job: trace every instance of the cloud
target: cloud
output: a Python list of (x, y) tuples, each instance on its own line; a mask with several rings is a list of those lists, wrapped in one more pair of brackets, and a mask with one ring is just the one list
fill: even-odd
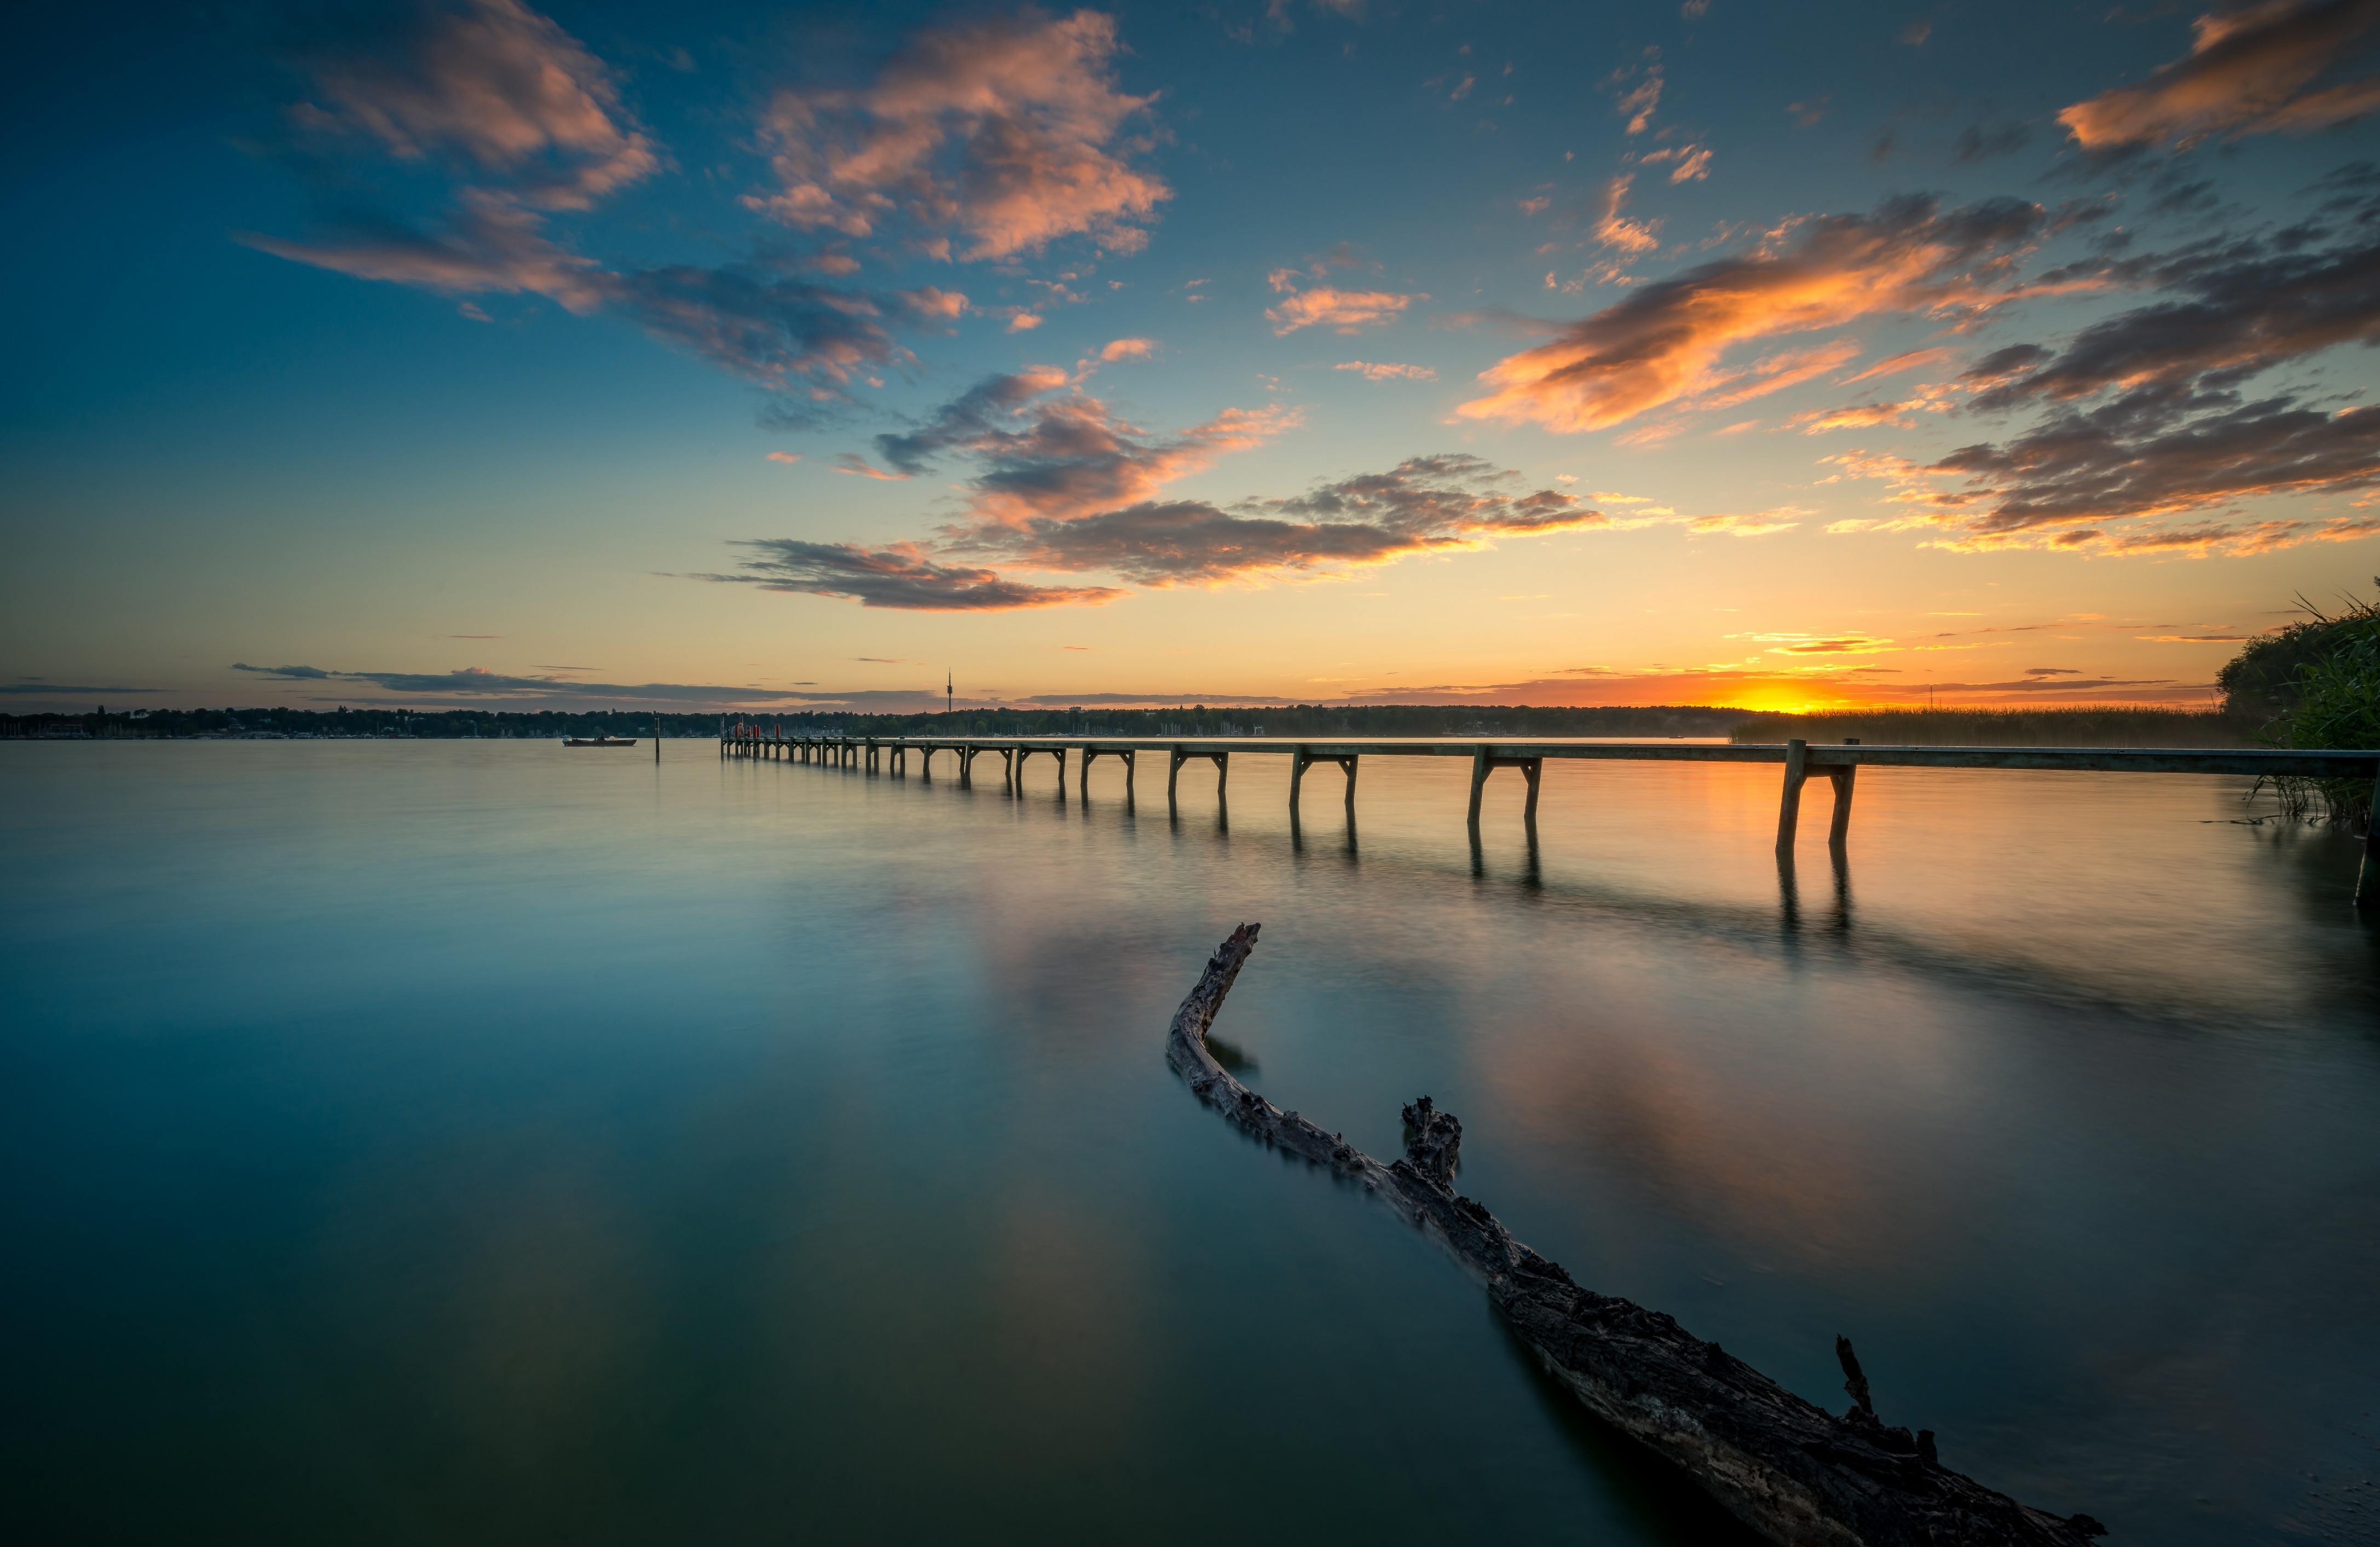
[[(1948, 511), (1987, 499), (1990, 509), (1961, 520), (1961, 531), (1971, 544), (1995, 545), (2047, 529), (2064, 529), (2058, 540), (2070, 544), (2098, 540), (2084, 528), (2117, 518), (2165, 516), (2256, 496), (2313, 490), (2348, 491), (2380, 485), (2380, 410), (2350, 408), (2334, 413), (2302, 407), (2287, 396), (2240, 404), (2144, 388), (2088, 410), (2059, 412), (2007, 443), (1969, 445), (1933, 464), (1937, 471), (1968, 476), (1970, 492), (1936, 499)], [(2207, 542), (2272, 545), (2293, 531), (2311, 538), (2325, 529), (2304, 525), (2231, 530)], [(2355, 536), (2361, 526), (2332, 525), (2328, 531)], [(2132, 534), (2131, 547), (2143, 546), (2149, 534)]]
[(782, 91), (762, 116), (760, 128), (780, 188), (747, 202), (792, 226), (865, 237), (897, 228), (929, 254), (970, 260), (1001, 259), (1040, 250), (1053, 240), (1081, 234), (1119, 253), (1138, 250), (1146, 242), (1145, 223), (1172, 191), (1160, 178), (1131, 164), (1152, 141), (1126, 131), (1154, 100), (1118, 91), (1112, 66), (1118, 48), (1114, 18), (1087, 9), (1055, 18), (1028, 8), (1012, 17), (992, 17), (916, 32), (865, 90)]
[(1957, 387), (1948, 384), (1918, 384), (1908, 397), (1888, 401), (1874, 401), (1798, 412), (1788, 419), (1784, 427), (1815, 434), (1840, 429), (1889, 425), (1900, 428), (1913, 428), (1922, 413), (1948, 413), (1959, 407)]
[(2380, 239), (2359, 248), (2240, 256), (2228, 249), (2215, 262), (2169, 264), (2163, 272), (2172, 288), (2192, 298), (2163, 301), (2129, 311), (2085, 328), (2055, 358), (2038, 346), (2018, 345), (1988, 356), (1968, 373), (1972, 379), (2001, 378), (1973, 400), (1978, 410), (2001, 410), (2033, 399), (2067, 400), (2112, 386), (2175, 385), (2196, 380), (2225, 385), (2277, 364), (2343, 343), (2380, 341)]
[(862, 457), (854, 453), (842, 453), (833, 457), (833, 471), (880, 481), (899, 481), (907, 480), (912, 474), (900, 471), (885, 471), (871, 465)]
[[(756, 556), (739, 562), (737, 573), (698, 579), (856, 599), (869, 606), (915, 610), (978, 611), (1104, 603), (1126, 593), (1113, 587), (1050, 585), (1016, 579), (1011, 571), (1075, 574), (1099, 570), (1154, 589), (1296, 577), (1395, 561), (1414, 554), (1478, 548), (1497, 540), (1608, 527), (1609, 518), (1569, 493), (1522, 488), (1518, 475), (1463, 454), (1410, 458), (1389, 472), (1337, 480), (1293, 497), (1244, 501), (1227, 509), (1204, 501), (1142, 498), (1109, 507), (1078, 508), (1070, 497), (946, 529), (939, 542), (869, 548), (780, 539), (744, 543)], [(963, 561), (989, 559), (1002, 567), (980, 567)]]
[(2160, 67), (2142, 85), (2118, 88), (2063, 109), (2057, 117), (2085, 150), (2105, 151), (2170, 141), (2185, 144), (2225, 130), (2234, 138), (2264, 132), (2307, 133), (2380, 110), (2380, 78), (2366, 78), (2308, 92), (2317, 77), (2344, 58), (2380, 14), (2380, 0), (2270, 0), (2230, 11), (2204, 14), (2193, 24), (2194, 38), (2191, 55)]
[(1333, 366), (1334, 371), (1357, 372), (1369, 381), (1402, 380), (1422, 381), (1436, 381), (1437, 373), (1435, 368), (1411, 364), (1390, 362), (1369, 362), (1355, 360), (1341, 362)]
[(288, 680), (318, 680), (328, 679), (335, 674), (324, 669), (308, 665), (286, 665), (273, 667), (261, 667), (241, 663), (234, 663), (231, 669), (241, 672), (263, 675)]
[(1789, 223), (1746, 254), (1719, 260), (1651, 285), (1566, 328), (1553, 342), (1511, 356), (1479, 375), (1489, 393), (1457, 408), (1462, 417), (1534, 422), (1565, 432), (1605, 428), (1723, 384), (1730, 375), (1720, 359), (1729, 348), (1761, 338), (1840, 326), (1873, 315), (1907, 313), (1970, 317), (2008, 300), (2014, 255), (2044, 231), (2046, 216), (2040, 205), (2001, 199), (1945, 212), (1929, 197), (1889, 200), (1870, 215), (1828, 215)]
[(1673, 184), (1706, 179), (1713, 153), (1701, 145), (1689, 144), (1666, 148), (1639, 157), (1639, 164), (1647, 165), (1675, 163), (1668, 179)]
[(334, 672), (320, 674), (327, 680), (349, 684), (370, 684), (384, 691), (412, 697), (562, 703), (634, 702), (642, 704), (726, 708), (737, 705), (809, 703), (826, 699), (825, 695), (738, 686), (649, 683), (637, 685), (582, 682), (555, 676), (520, 676), (469, 667), (438, 673), (379, 671)]
[(1388, 472), (1345, 478), (1293, 497), (1246, 501), (1226, 511), (1202, 501), (1149, 501), (1070, 518), (1039, 518), (1016, 527), (976, 534), (967, 546), (1056, 571), (1106, 570), (1144, 585), (1212, 584), (1268, 575), (1292, 575), (1346, 566), (1376, 565), (1427, 552), (1477, 548), (1498, 537), (1532, 536), (1605, 526), (1609, 519), (1568, 493), (1518, 489), (1517, 475), (1464, 454), (1410, 458)]
[(543, 233), (543, 217), (504, 198), (467, 189), (458, 198), (458, 206), (424, 231), (389, 218), (361, 214), (346, 216), (321, 241), (297, 242), (254, 233), (235, 233), (235, 240), (268, 254), (361, 278), (386, 281), (443, 294), (529, 293), (545, 297), (575, 313), (588, 314), (606, 304), (613, 280), (592, 260), (569, 252)]
[(291, 115), (300, 135), (317, 145), (362, 140), (399, 159), (433, 163), (459, 183), (442, 213), (419, 222), (370, 213), (346, 215), (310, 241), (241, 233), (235, 239), (273, 255), (344, 274), (450, 295), (512, 293), (540, 295), (577, 315), (610, 311), (630, 318), (654, 337), (765, 387), (832, 400), (856, 371), (906, 359), (893, 330), (941, 328), (968, 309), (965, 296), (936, 288), (879, 293), (784, 280), (747, 268), (671, 265), (621, 274), (571, 250), (547, 231), (552, 213), (585, 211), (662, 164), (648, 138), (620, 113), (616, 93), (600, 62), (553, 23), (509, 0), (461, 0), (411, 10), (403, 22), (309, 56), (318, 93), (328, 106), (300, 103)]
[(779, 451), (771, 451), (765, 456), (767, 460), (789, 465), (799, 463), (802, 459), (802, 454)]
[(1175, 434), (1155, 434), (1125, 422), (1099, 399), (1071, 389), (1067, 372), (1051, 366), (990, 377), (943, 407), (917, 430), (876, 438), (881, 458), (902, 473), (918, 473), (944, 456), (960, 456), (977, 464), (966, 486), (970, 514), (977, 521), (1015, 525), (1038, 518), (1062, 518), (1116, 507), (1148, 498), (1166, 483), (1205, 468), (1219, 455), (1259, 445), (1298, 422), (1294, 409), (1229, 409)]
[(994, 570), (941, 564), (915, 544), (895, 544), (880, 549), (771, 538), (741, 543), (758, 555), (739, 562), (739, 574), (700, 576), (715, 582), (752, 584), (765, 590), (854, 599), (864, 606), (924, 611), (992, 611), (1108, 602), (1126, 593), (1114, 588), (1036, 586), (1006, 579)]
[(1747, 639), (1768, 646), (1768, 653), (1801, 656), (1880, 653), (1895, 648), (1892, 639), (1854, 632), (1826, 636), (1791, 632), (1727, 636), (1731, 639)]
[(1758, 513), (1713, 515), (1683, 519), (1682, 524), (1690, 534), (1721, 534), (1738, 537), (1758, 537), (1793, 530), (1814, 512), (1800, 506), (1787, 506)]
[[(1351, 290), (1318, 286), (1288, 295), (1283, 301), (1265, 312), (1266, 319), (1274, 324), (1275, 335), (1283, 335), (1308, 326), (1327, 325), (1344, 335), (1354, 335), (1366, 326), (1393, 321), (1414, 302), (1429, 298), (1427, 295)], [(1280, 275), (1289, 271), (1278, 271), (1275, 276), (1275, 288), (1288, 288)]]
[(1633, 179), (1633, 174), (1615, 177), (1605, 186), (1601, 209), (1591, 229), (1600, 244), (1632, 259), (1658, 250), (1659, 221), (1642, 223), (1626, 219), (1621, 214)]
[(783, 391), (807, 380), (842, 385), (862, 369), (907, 359), (891, 329), (896, 323), (931, 327), (965, 299), (937, 289), (874, 294), (761, 275), (732, 268), (710, 269), (683, 265), (650, 270), (607, 280), (605, 299), (633, 319), (651, 336), (762, 386)]
[(1756, 359), (1742, 366), (1712, 372), (1693, 401), (1693, 408), (1712, 409), (1734, 408), (1754, 399), (1833, 372), (1857, 356), (1861, 347), (1854, 339), (1839, 338), (1813, 347), (1780, 351)]
[[(2250, 399), (2240, 389), (2258, 373), (2340, 345), (2380, 340), (2380, 242), (2359, 248), (2277, 253), (2236, 244), (2148, 268), (2180, 296), (2132, 309), (2082, 329), (2061, 351), (2024, 343), (1992, 352), (1962, 373), (1977, 412), (2046, 405), (2042, 418), (2006, 440), (1968, 445), (1926, 467), (1879, 457), (1852, 472), (1895, 481), (1895, 498), (1942, 529), (1939, 544), (1961, 548), (2035, 547), (2106, 554), (2260, 553), (2312, 542), (2356, 540), (2374, 526), (2359, 516), (2252, 519), (2203, 518), (2207, 509), (2279, 494), (2353, 493), (2380, 485), (2380, 411), (2313, 406), (2288, 390)], [(2201, 518), (2180, 527), (2168, 518)]]
[(1101, 361), (1109, 363), (1153, 359), (1160, 347), (1154, 340), (1137, 337), (1128, 337), (1112, 340), (1101, 348), (1098, 357)]
[(302, 56), (319, 100), (298, 104), (288, 116), (302, 135), (367, 137), (398, 161), (443, 160), (459, 175), (498, 183), (523, 204), (540, 210), (582, 210), (657, 171), (662, 159), (646, 133), (624, 113), (609, 71), (583, 45), (546, 18), (512, 0), (452, 0), (405, 10), (372, 32)]
[(1657, 108), (1664, 88), (1663, 67), (1658, 62), (1645, 66), (1640, 78), (1633, 67), (1615, 73), (1605, 84), (1615, 90), (1633, 79), (1637, 83), (1617, 97), (1614, 104), (1614, 113), (1628, 119), (1625, 133), (1633, 137), (1645, 131)]
[(1888, 358), (1844, 380), (1844, 384), (1853, 384), (1912, 370), (1921, 369), (1943, 362), (1952, 357), (1956, 351), (1949, 347), (1937, 347), (1902, 352)]

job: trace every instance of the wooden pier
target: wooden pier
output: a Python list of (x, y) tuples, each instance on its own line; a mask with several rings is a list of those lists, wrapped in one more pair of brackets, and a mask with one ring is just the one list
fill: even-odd
[[(1333, 763), (1343, 773), (1345, 809), (1353, 818), (1358, 765), (1365, 757), (1467, 758), (1471, 765), (1468, 822), (1476, 834), (1485, 786), (1496, 770), (1516, 770), (1527, 784), (1524, 821), (1535, 837), (1542, 765), (1548, 760), (1781, 764), (1783, 770), (1776, 849), (1790, 858), (1796, 841), (1803, 788), (1815, 776), (1833, 786), (1828, 844), (1839, 853), (1847, 844), (1855, 777), (1861, 766), (1988, 769), (2380, 779), (2380, 750), (2094, 749), (1896, 746), (1845, 743), (1721, 744), (1675, 741), (1616, 742), (1429, 739), (1331, 741), (1273, 737), (1152, 739), (1116, 737), (854, 737), (784, 733), (782, 727), (735, 724), (722, 727), (721, 757), (777, 760), (905, 775), (915, 753), (919, 775), (930, 780), (935, 754), (951, 753), (961, 786), (970, 786), (976, 758), (998, 754), (1005, 787), (1020, 789), (1025, 762), (1038, 754), (1053, 758), (1062, 796), (1070, 753), (1076, 759), (1078, 794), (1087, 796), (1091, 763), (1103, 756), (1123, 761), (1127, 799), (1133, 797), (1138, 752), (1166, 756), (1168, 811), (1178, 810), (1180, 775), (1185, 762), (1212, 761), (1219, 804), (1224, 802), (1232, 756), (1273, 755), (1290, 760), (1289, 810), (1298, 821), (1304, 777), (1314, 763)], [(2375, 782), (2374, 819), (2364, 845), (2355, 897), (2358, 908), (2380, 908), (2380, 782)]]

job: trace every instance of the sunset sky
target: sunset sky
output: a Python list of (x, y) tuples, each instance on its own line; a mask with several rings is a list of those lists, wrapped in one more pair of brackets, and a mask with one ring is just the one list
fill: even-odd
[(1089, 9), (453, 1), (428, 5), (159, 6), (145, 24), (46, 6), (13, 51), (8, 401), (0, 466), (9, 562), (0, 708), (210, 704), (916, 708), (941, 700), (1069, 704), (1311, 700), (1818, 705), (1847, 701), (2201, 703), (2239, 641), (2380, 572), (2380, 414), (2371, 413), (2380, 304), (2380, 0), (2246, 6), (1661, 4), (1583, 6), (1289, 1)]

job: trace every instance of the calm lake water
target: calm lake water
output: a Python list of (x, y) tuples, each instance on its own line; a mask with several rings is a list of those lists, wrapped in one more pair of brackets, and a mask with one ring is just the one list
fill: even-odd
[(1166, 1069), (1163, 1031), (1210, 949), (1239, 920), (1262, 920), (1264, 941), (1217, 1023), (1251, 1085), (1385, 1157), (1399, 1151), (1399, 1104), (1427, 1091), (1464, 1122), (1463, 1188), (1589, 1285), (1667, 1310), (1811, 1399), (1842, 1408), (1832, 1336), (1855, 1339), (1887, 1421), (1937, 1429), (1944, 1460), (2043, 1507), (2098, 1515), (2122, 1542), (2371, 1541), (2380, 1531), (2380, 951), (2349, 906), (2355, 848), (2337, 834), (2248, 824), (2232, 779), (1866, 770), (1845, 874), (1823, 848), (1828, 786), (1811, 785), (1797, 875), (1774, 864), (1775, 769), (1548, 764), (1536, 856), (1524, 845), (1517, 774), (1496, 776), (1475, 859), (1463, 827), (1467, 762), (1367, 763), (1351, 844), (1330, 769), (1310, 774), (1302, 844), (1287, 828), (1285, 759), (1235, 759), (1228, 829), (1195, 765), (1178, 824), (1102, 761), (1086, 805), (1037, 761), (1024, 792), (716, 758), (708, 742), (608, 752), (492, 741), (0, 746), (0, 924), (8, 1532), (18, 1541), (517, 1542), (1247, 1540), (1714, 1541), (1725, 1529), (1539, 1377), (1451, 1262), (1357, 1195), (1243, 1140)]

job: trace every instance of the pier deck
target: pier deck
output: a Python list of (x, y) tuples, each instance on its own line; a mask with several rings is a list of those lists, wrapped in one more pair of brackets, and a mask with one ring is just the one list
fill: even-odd
[[(1330, 763), (1344, 774), (1344, 805), (1353, 813), (1358, 766), (1366, 757), (1434, 757), (1469, 760), (1472, 771), (1468, 821), (1476, 831), (1485, 785), (1497, 769), (1515, 769), (1527, 783), (1524, 820), (1534, 834), (1542, 765), (1548, 760), (1778, 764), (1784, 770), (1776, 847), (1789, 856), (1796, 840), (1802, 787), (1815, 775), (1828, 779), (1835, 794), (1828, 841), (1838, 849), (1847, 843), (1855, 773), (1863, 766), (2231, 775), (2252, 777), (2380, 778), (2380, 749), (2326, 749), (1943, 747), (1815, 743), (1743, 744), (1677, 741), (1531, 741), (1488, 738), (1341, 739), (1246, 737), (1173, 738), (1078, 737), (844, 737), (737, 725), (722, 728), (720, 755), (816, 762), (875, 773), (906, 774), (912, 754), (929, 779), (936, 753), (951, 753), (961, 784), (968, 784), (978, 756), (999, 755), (1006, 786), (1017, 786), (1028, 757), (1053, 757), (1062, 792), (1069, 752), (1075, 755), (1079, 791), (1087, 794), (1091, 762), (1107, 756), (1123, 762), (1127, 795), (1133, 795), (1138, 753), (1155, 753), (1166, 759), (1168, 809), (1177, 807), (1180, 772), (1186, 761), (1212, 761), (1222, 799), (1232, 756), (1280, 756), (1290, 760), (1289, 806), (1296, 820), (1305, 773), (1316, 763)], [(2360, 908), (2380, 907), (2380, 784), (2375, 784), (2374, 818), (2364, 847), (2355, 900)]]

